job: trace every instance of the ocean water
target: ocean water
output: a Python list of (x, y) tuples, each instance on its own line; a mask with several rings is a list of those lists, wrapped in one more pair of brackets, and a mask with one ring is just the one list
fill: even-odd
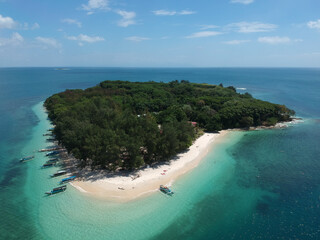
[[(98, 68), (72, 68), (62, 71), (51, 68), (2, 68), (0, 74), (0, 239), (209, 239), (320, 239), (320, 93), (320, 69), (253, 69), (221, 68), (206, 69)], [(45, 197), (43, 193), (56, 186), (60, 178), (52, 179), (48, 176), (58, 169), (39, 169), (45, 160), (44, 154), (35, 151), (49, 145), (42, 135), (51, 126), (41, 104), (50, 95), (66, 89), (87, 88), (107, 79), (114, 80), (145, 81), (157, 81), (188, 80), (192, 82), (231, 85), (240, 88), (239, 92), (249, 92), (258, 98), (278, 103), (285, 104), (296, 111), (298, 116), (304, 118), (303, 122), (284, 129), (243, 132), (232, 132), (220, 143), (216, 145), (196, 169), (178, 179), (172, 187), (176, 193), (172, 198), (159, 193), (125, 204), (119, 204), (88, 198), (69, 186), (66, 192), (50, 197)], [(35, 159), (22, 165), (16, 161), (23, 156), (35, 154)]]

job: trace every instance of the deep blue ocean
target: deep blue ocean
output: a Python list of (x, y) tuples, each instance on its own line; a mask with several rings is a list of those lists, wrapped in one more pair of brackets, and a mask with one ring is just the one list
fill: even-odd
[[(70, 68), (66, 70), (57, 70), (53, 68), (0, 68), (0, 239), (192, 239), (320, 239), (320, 69), (272, 68)], [(88, 88), (104, 80), (157, 81), (187, 80), (198, 83), (221, 84), (225, 86), (235, 86), (240, 93), (248, 92), (257, 98), (286, 105), (296, 111), (297, 116), (303, 118), (303, 122), (293, 124), (285, 129), (280, 129), (232, 133), (231, 140), (223, 143), (209, 154), (206, 160), (196, 169), (179, 180), (176, 185), (179, 195), (171, 200), (165, 199), (156, 200), (161, 196), (153, 196), (139, 202), (120, 206), (93, 201), (82, 196), (73, 190), (49, 200), (35, 194), (48, 189), (36, 182), (44, 172), (35, 168), (40, 158), (26, 164), (18, 164), (18, 158), (31, 153), (30, 146), (37, 150), (42, 147), (39, 126), (46, 127), (46, 120), (39, 112), (39, 103), (53, 94), (67, 89)], [(94, 211), (107, 213), (96, 216)], [(94, 222), (98, 218), (100, 225)], [(35, 133), (39, 136), (36, 140)]]

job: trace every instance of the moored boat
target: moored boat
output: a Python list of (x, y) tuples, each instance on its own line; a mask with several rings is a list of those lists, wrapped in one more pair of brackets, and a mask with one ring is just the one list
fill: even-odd
[(19, 160), (21, 162), (25, 162), (33, 159), (35, 156), (26, 156), (28, 157), (24, 157)]
[(56, 163), (60, 160), (57, 158), (53, 158), (49, 159), (46, 163)]
[(50, 191), (45, 193), (48, 195), (52, 195), (57, 193), (64, 192), (66, 190), (67, 186), (65, 185), (55, 188), (54, 188)]
[(50, 156), (59, 154), (61, 152), (59, 151), (53, 151), (48, 153), (47, 152), (46, 156)]
[(67, 173), (67, 171), (63, 170), (61, 170), (51, 175), (51, 177), (55, 177), (63, 175)]
[(54, 147), (50, 148), (40, 149), (39, 152), (46, 152), (53, 151), (64, 150), (60, 147)]
[(60, 181), (60, 184), (67, 183), (71, 181), (75, 180), (76, 176), (72, 176), (65, 178)]
[(160, 188), (159, 188), (161, 192), (165, 193), (166, 194), (171, 196), (171, 195), (175, 193), (170, 189), (167, 187), (163, 185), (160, 185)]
[(44, 164), (43, 163), (42, 168), (46, 168), (54, 166), (56, 163), (48, 163), (48, 162)]

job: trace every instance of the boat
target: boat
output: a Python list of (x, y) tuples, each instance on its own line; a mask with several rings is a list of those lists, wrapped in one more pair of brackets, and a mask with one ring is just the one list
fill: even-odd
[(52, 133), (45, 133), (47, 134), (43, 134), (43, 136), (52, 136)]
[(42, 165), (42, 168), (46, 168), (54, 166), (56, 163), (46, 163)]
[(49, 159), (46, 163), (57, 163), (59, 160), (59, 158), (51, 158), (53, 159)]
[(63, 170), (61, 170), (51, 175), (51, 177), (55, 177), (63, 175), (67, 173), (67, 171)]
[(61, 152), (59, 151), (53, 151), (48, 153), (47, 152), (46, 156), (50, 156), (59, 154)]
[(161, 192), (166, 193), (164, 194), (170, 195), (170, 196), (174, 194), (174, 192), (170, 189), (167, 187), (163, 185), (160, 185), (160, 188), (159, 188)]
[(25, 162), (33, 159), (35, 156), (26, 156), (28, 157), (24, 157), (19, 160), (21, 162)]
[(40, 149), (39, 152), (46, 152), (53, 151), (62, 150), (62, 148), (60, 147), (54, 147), (50, 148)]
[(65, 178), (60, 181), (60, 184), (66, 183), (71, 181), (75, 180), (76, 176), (70, 176), (72, 177)]
[(50, 128), (50, 129), (47, 130), (50, 131), (52, 131), (50, 132), (54, 131), (54, 128)]
[(66, 190), (67, 186), (65, 185), (61, 186), (56, 188), (54, 188), (50, 191), (45, 193), (48, 195), (51, 195), (56, 194), (62, 192), (64, 192)]
[(53, 138), (47, 138), (46, 141), (55, 141), (57, 139)]

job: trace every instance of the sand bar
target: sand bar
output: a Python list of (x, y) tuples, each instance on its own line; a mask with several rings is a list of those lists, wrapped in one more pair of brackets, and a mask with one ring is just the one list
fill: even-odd
[(122, 174), (112, 175), (111, 177), (110, 173), (104, 172), (93, 172), (90, 176), (72, 183), (72, 185), (83, 194), (102, 199), (119, 202), (127, 202), (138, 198), (142, 196), (146, 196), (158, 190), (161, 184), (169, 186), (180, 176), (186, 173), (198, 165), (202, 158), (204, 158), (215, 143), (219, 142), (228, 131), (220, 131), (220, 133), (206, 133), (200, 137), (184, 152), (179, 154), (168, 162), (167, 164), (158, 165), (154, 167), (145, 168), (129, 175)]

